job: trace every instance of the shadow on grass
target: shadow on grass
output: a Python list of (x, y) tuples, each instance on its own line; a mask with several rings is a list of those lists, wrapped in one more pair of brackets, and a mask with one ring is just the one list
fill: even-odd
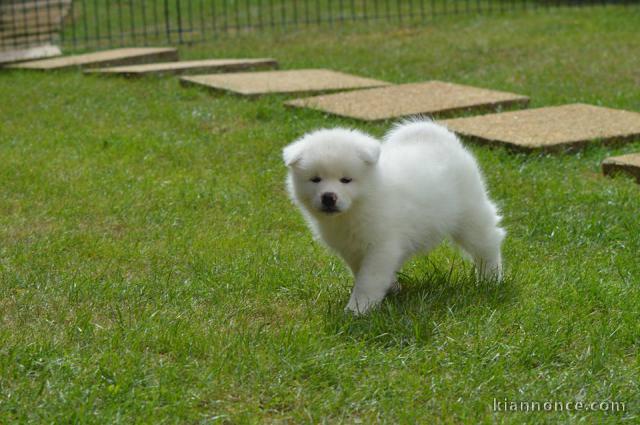
[(435, 333), (441, 331), (441, 325), (446, 322), (447, 326), (452, 326), (464, 320), (477, 321), (479, 317), (489, 316), (493, 310), (517, 298), (516, 286), (511, 275), (506, 275), (502, 282), (491, 280), (479, 280), (476, 276), (474, 267), (454, 261), (450, 269), (444, 269), (432, 263), (421, 276), (400, 274), (399, 278), (402, 288), (401, 293), (388, 295), (381, 305), (364, 316), (356, 317), (343, 311), (344, 303), (335, 302), (341, 297), (336, 297), (326, 306), (326, 332), (342, 336), (349, 339), (382, 346), (401, 346), (430, 343)]

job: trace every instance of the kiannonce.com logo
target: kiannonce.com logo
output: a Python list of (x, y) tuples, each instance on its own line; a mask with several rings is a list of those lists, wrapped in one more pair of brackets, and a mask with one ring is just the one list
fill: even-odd
[(550, 400), (544, 401), (521, 401), (510, 400), (506, 398), (502, 399), (493, 398), (493, 412), (560, 412), (564, 411), (569, 412), (607, 412), (612, 413), (625, 412), (627, 407), (626, 402), (620, 401), (568, 401), (554, 401)]

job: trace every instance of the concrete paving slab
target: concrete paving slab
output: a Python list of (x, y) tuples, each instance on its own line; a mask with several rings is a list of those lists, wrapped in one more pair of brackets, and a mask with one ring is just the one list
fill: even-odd
[(299, 70), (270, 71), (234, 73), (214, 75), (200, 75), (181, 78), (181, 82), (186, 85), (200, 85), (216, 90), (228, 91), (247, 96), (254, 96), (279, 93), (283, 94), (307, 92), (326, 92), (367, 87), (384, 86), (390, 83), (335, 71), (323, 69), (303, 69)]
[(608, 142), (625, 141), (640, 137), (640, 113), (582, 104), (565, 105), (499, 113), (473, 117), (452, 119), (442, 121), (449, 129), (469, 138), (488, 143), (504, 144), (520, 150), (564, 150), (573, 149), (594, 141)]
[(178, 61), (178, 54), (176, 48), (121, 48), (84, 54), (65, 56), (57, 58), (47, 59), (22, 63), (10, 66), (11, 68), (41, 70), (52, 70), (81, 67), (104, 67), (120, 65), (138, 64), (154, 62), (171, 61)]
[(525, 106), (529, 101), (528, 97), (516, 94), (438, 81), (396, 85), (385, 87), (298, 99), (286, 102), (287, 106), (310, 108), (336, 115), (348, 117), (366, 121), (373, 121), (417, 115), (440, 116), (466, 110), (487, 110), (494, 111), (498, 108), (511, 105)]
[(107, 68), (88, 69), (84, 71), (85, 73), (109, 75), (116, 75), (130, 77), (149, 75), (175, 75), (190, 74), (208, 72), (223, 72), (245, 70), (271, 68), (277, 68), (278, 64), (276, 60), (269, 58), (258, 58), (256, 59), (218, 59), (198, 60), (174, 62), (156, 63), (137, 65), (111, 67)]
[(602, 163), (602, 167), (604, 175), (613, 175), (621, 172), (626, 173), (636, 178), (637, 182), (640, 183), (640, 153), (634, 153), (625, 155), (607, 158)]

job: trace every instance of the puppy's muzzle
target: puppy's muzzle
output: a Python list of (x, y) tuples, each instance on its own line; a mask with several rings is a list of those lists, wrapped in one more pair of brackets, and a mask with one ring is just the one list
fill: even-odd
[(335, 208), (337, 200), (337, 196), (335, 193), (331, 192), (327, 192), (322, 194), (321, 198), (321, 202), (324, 208)]
[(322, 211), (328, 213), (334, 213), (339, 212), (337, 205), (337, 195), (332, 192), (326, 192), (321, 195)]

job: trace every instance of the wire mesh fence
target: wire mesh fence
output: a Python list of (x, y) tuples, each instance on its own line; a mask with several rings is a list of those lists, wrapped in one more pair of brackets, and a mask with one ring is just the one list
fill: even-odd
[(51, 43), (77, 49), (138, 45), (191, 43), (211, 39), (220, 34), (271, 29), (289, 30), (295, 27), (325, 25), (343, 25), (359, 21), (393, 21), (401, 23), (430, 22), (442, 16), (457, 14), (491, 14), (522, 10), (546, 9), (567, 6), (585, 6), (640, 3), (639, 0), (255, 0), (0, 0), (0, 50), (12, 48)]

